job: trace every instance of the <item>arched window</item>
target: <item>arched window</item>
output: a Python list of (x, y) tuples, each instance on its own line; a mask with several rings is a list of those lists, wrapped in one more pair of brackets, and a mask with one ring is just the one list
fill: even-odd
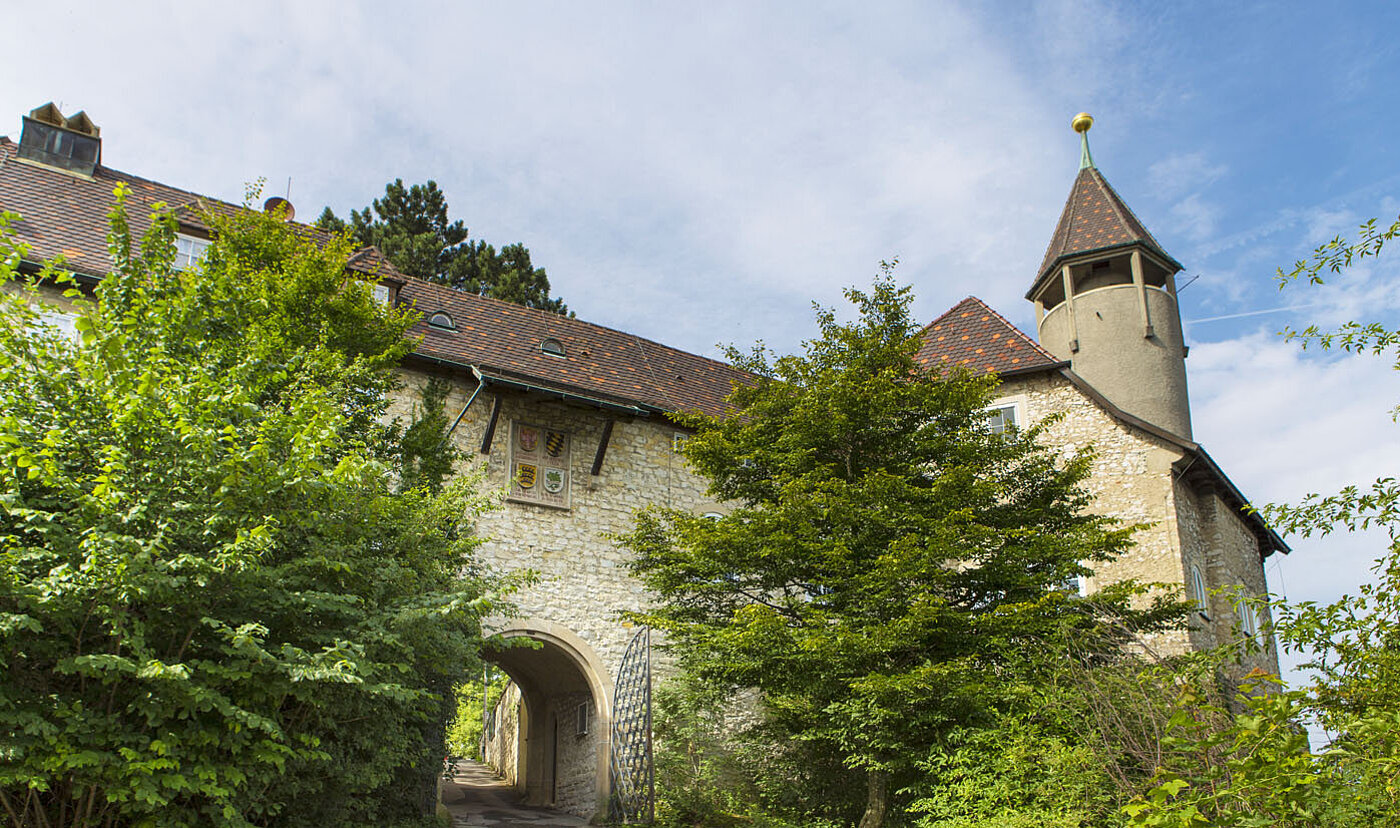
[(429, 326), (440, 329), (451, 330), (455, 330), (455, 325), (451, 316), (443, 311), (438, 311), (431, 315), (428, 322)]
[(1254, 611), (1246, 599), (1244, 591), (1242, 587), (1235, 597), (1239, 629), (1241, 636), (1252, 640), (1257, 638), (1258, 630)]
[(559, 357), (563, 357), (566, 355), (564, 347), (560, 340), (553, 338), (546, 338), (541, 342), (540, 347), (541, 351), (548, 355)]
[(1208, 597), (1203, 577), (1199, 568), (1194, 564), (1190, 567), (1191, 589), (1191, 596), (1201, 616), (1208, 619), (1209, 613)]

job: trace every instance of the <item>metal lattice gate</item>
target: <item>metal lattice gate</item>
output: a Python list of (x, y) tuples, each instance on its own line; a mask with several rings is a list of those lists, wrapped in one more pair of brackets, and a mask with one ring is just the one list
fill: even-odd
[(644, 626), (634, 636), (623, 656), (615, 686), (611, 732), (609, 818), (620, 823), (652, 822), (654, 818), (654, 780), (653, 773), (650, 656), (650, 629)]

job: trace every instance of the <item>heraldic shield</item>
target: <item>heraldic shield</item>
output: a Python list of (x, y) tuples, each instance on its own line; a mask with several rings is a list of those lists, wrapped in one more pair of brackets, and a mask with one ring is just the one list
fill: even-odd
[(512, 423), (512, 438), (509, 443), (511, 454), (510, 464), (511, 474), (508, 498), (515, 501), (557, 508), (570, 508), (570, 435), (566, 432), (517, 421)]

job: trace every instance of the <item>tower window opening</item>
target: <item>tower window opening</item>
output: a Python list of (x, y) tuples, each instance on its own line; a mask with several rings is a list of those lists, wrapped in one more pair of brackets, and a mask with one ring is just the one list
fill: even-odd
[(1129, 256), (1121, 256), (1100, 260), (1073, 268), (1074, 290), (1076, 295), (1095, 289), (1112, 286), (1132, 284), (1133, 280)]
[(576, 735), (581, 736), (587, 735), (589, 731), (590, 707), (590, 703), (584, 702), (577, 707), (576, 714)]
[(1145, 256), (1143, 258), (1143, 271), (1144, 281), (1147, 286), (1165, 289), (1167, 284), (1168, 271)]
[(1059, 278), (1057, 274), (1046, 287), (1044, 291), (1040, 296), (1040, 300), (1046, 312), (1064, 303), (1065, 299), (1065, 295), (1063, 287), (1063, 281)]
[(1242, 590), (1235, 598), (1239, 632), (1244, 639), (1255, 640), (1258, 634), (1257, 622), (1254, 611), (1245, 598)]

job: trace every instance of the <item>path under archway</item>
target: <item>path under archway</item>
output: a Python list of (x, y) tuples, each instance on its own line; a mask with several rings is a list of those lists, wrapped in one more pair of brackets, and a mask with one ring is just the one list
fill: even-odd
[(465, 760), (459, 763), (459, 770), (452, 781), (443, 783), (442, 801), (452, 820), (453, 828), (474, 828), (478, 826), (494, 826), (498, 828), (572, 828), (588, 825), (588, 820), (552, 809), (537, 808), (521, 805), (512, 787), (493, 773), (490, 769), (478, 763)]
[(608, 795), (608, 745), (611, 680), (594, 650), (575, 633), (550, 622), (525, 620), (515, 622), (498, 633), (507, 645), (485, 654), (512, 679), (517, 695), (508, 692), (498, 707), (487, 745), (487, 762), (499, 769), (522, 805), (551, 808), (579, 817), (592, 817), (605, 812)]

